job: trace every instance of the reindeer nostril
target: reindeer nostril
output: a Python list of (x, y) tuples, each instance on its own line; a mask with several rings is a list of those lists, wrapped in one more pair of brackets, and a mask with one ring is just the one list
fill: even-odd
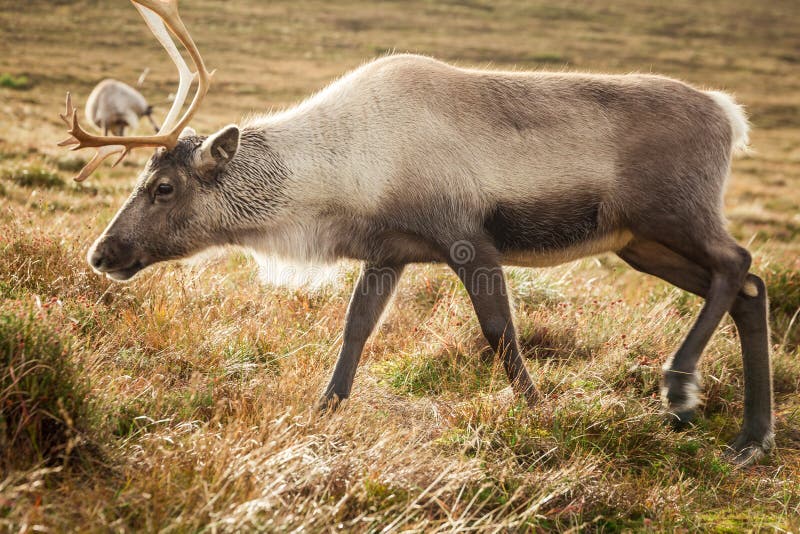
[(99, 250), (94, 250), (89, 258), (89, 262), (92, 267), (99, 270), (103, 266), (104, 258), (102, 254)]

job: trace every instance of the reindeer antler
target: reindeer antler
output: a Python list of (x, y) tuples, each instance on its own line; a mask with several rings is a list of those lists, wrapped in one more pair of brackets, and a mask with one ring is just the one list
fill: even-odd
[[(187, 126), (199, 107), (208, 90), (213, 73), (207, 70), (201, 56), (188, 31), (179, 16), (177, 0), (131, 0), (142, 15), (155, 37), (163, 46), (177, 67), (179, 74), (179, 85), (175, 100), (159, 132), (151, 136), (103, 136), (90, 134), (83, 129), (78, 122), (77, 111), (72, 105), (70, 93), (67, 93), (65, 114), (60, 114), (61, 119), (66, 123), (70, 137), (59, 143), (59, 146), (70, 146), (72, 151), (87, 148), (97, 148), (94, 156), (75, 178), (76, 182), (84, 180), (99, 166), (101, 162), (112, 154), (121, 153), (113, 165), (117, 165), (132, 149), (144, 147), (174, 147), (182, 130)], [(175, 35), (188, 52), (197, 70), (196, 74), (192, 73), (171, 38), (169, 32)], [(191, 104), (179, 121), (175, 122), (175, 118), (182, 108), (192, 82), (196, 78), (198, 82), (197, 90)]]

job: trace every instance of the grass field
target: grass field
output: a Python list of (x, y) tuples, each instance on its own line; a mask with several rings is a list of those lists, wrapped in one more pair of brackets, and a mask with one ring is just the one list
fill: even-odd
[(334, 415), (319, 416), (314, 409), (339, 349), (344, 313), (357, 266), (348, 266), (342, 284), (315, 293), (264, 286), (252, 261), (238, 252), (194, 265), (162, 264), (124, 286), (91, 273), (83, 256), (124, 200), (147, 154), (143, 150), (114, 170), (105, 165), (83, 185), (70, 180), (84, 160), (55, 146), (64, 136), (57, 117), (69, 88), (80, 106), (97, 80), (108, 76), (132, 83), (145, 66), (152, 69), (142, 91), (163, 114), (177, 81), (172, 67), (129, 2), (0, 0), (0, 458), (0, 527), (6, 531), (282, 531), (623, 530), (800, 531), (800, 47), (800, 11), (795, 0), (517, 2), (472, 0), (437, 2), (283, 2), (184, 0), (183, 17), (217, 78), (194, 126), (205, 133), (248, 114), (288, 106), (365, 60), (392, 51), (416, 51), (469, 66), (614, 72), (657, 72), (733, 93), (752, 115), (752, 153), (735, 161), (726, 199), (732, 233), (754, 253), (754, 271), (766, 279), (770, 291), (777, 450), (757, 466), (736, 470), (722, 458), (724, 444), (735, 435), (742, 416), (742, 365), (734, 325), (726, 318), (702, 359), (705, 403), (695, 423), (683, 433), (665, 427), (658, 392), (661, 364), (678, 345), (702, 302), (605, 256), (550, 269), (509, 271), (517, 326), (530, 370), (545, 398), (535, 411), (507, 399), (502, 368), (490, 360), (462, 285), (442, 266), (414, 266), (403, 280), (392, 311), (365, 351), (352, 398)]

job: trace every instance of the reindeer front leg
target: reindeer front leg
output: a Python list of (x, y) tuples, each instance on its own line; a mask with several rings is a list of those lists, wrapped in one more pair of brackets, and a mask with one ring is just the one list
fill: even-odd
[(499, 259), (500, 253), (484, 236), (476, 236), (469, 240), (455, 241), (450, 247), (448, 263), (462, 281), (471, 300), (483, 333), (492, 348), (501, 358), (506, 372), (514, 392), (532, 407), (536, 405), (538, 398), (538, 392), (526, 368), (518, 347), (503, 271)]
[(349, 396), (357, 366), (365, 344), (375, 327), (393, 293), (405, 265), (388, 266), (366, 263), (354, 288), (346, 316), (343, 344), (331, 379), (320, 402), (320, 410), (335, 409), (339, 402)]

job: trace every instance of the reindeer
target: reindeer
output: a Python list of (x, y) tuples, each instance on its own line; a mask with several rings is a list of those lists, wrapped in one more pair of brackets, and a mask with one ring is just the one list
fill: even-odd
[(104, 79), (92, 91), (87, 101), (85, 113), (87, 120), (103, 130), (105, 136), (110, 130), (114, 136), (123, 136), (126, 128), (136, 129), (140, 117), (146, 116), (157, 133), (159, 128), (152, 117), (153, 109), (142, 94), (132, 87), (120, 81), (112, 79)]
[[(705, 298), (704, 306), (685, 340), (663, 368), (663, 397), (670, 420), (686, 425), (699, 403), (698, 359), (726, 311), (733, 317), (741, 340), (744, 378), (744, 425), (727, 452), (735, 463), (748, 464), (770, 450), (773, 443), (772, 388), (768, 343), (767, 294), (763, 280), (749, 271), (752, 256), (727, 233), (721, 205), (732, 153), (748, 144), (748, 124), (742, 109), (725, 93), (700, 90), (664, 76), (492, 71), (461, 68), (417, 55), (389, 55), (361, 66), (295, 107), (228, 126), (206, 137), (187, 128), (208, 90), (211, 75), (178, 13), (176, 0), (133, 0), (152, 30), (179, 67), (179, 93), (158, 135), (125, 137), (90, 135), (80, 127), (68, 93), (65, 120), (71, 136), (61, 145), (98, 150), (76, 179), (83, 180), (107, 157), (142, 147), (156, 147), (129, 198), (86, 256), (93, 269), (117, 281), (127, 280), (156, 262), (185, 258), (212, 246), (235, 245), (263, 255), (303, 262), (330, 263), (346, 257), (364, 262), (346, 314), (342, 348), (320, 406), (330, 410), (349, 396), (360, 356), (407, 264), (437, 261), (451, 266), (465, 286), (486, 339), (501, 359), (514, 391), (535, 407), (538, 395), (518, 348), (502, 265), (547, 266), (609, 251), (635, 268)], [(175, 120), (193, 75), (177, 52), (166, 26), (187, 49), (197, 71), (197, 95), (179, 121)]]

